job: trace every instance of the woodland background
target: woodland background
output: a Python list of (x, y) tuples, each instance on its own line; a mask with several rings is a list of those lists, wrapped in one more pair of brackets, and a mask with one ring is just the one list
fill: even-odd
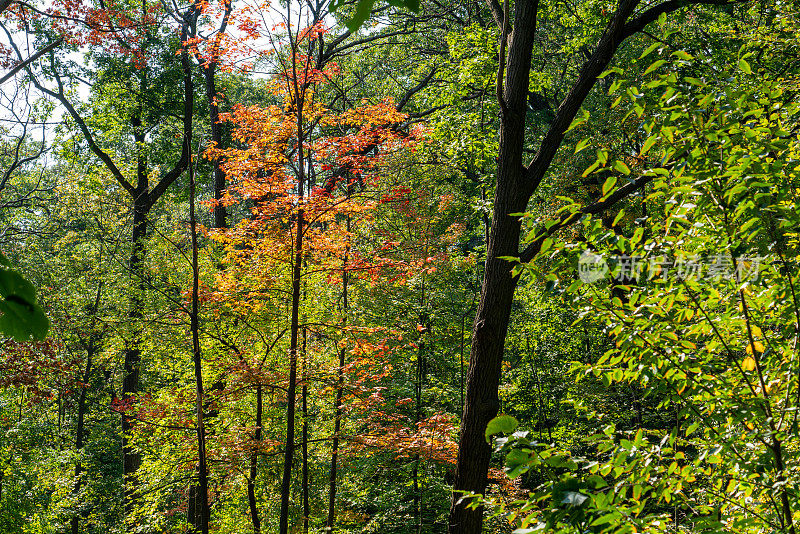
[[(517, 0), (273, 1), (0, 0), (0, 251), (0, 533), (313, 532), (414, 533), (545, 532), (793, 532), (800, 517), (800, 461), (797, 438), (800, 403), (800, 313), (797, 263), (800, 141), (798, 4), (779, 0)], [(610, 271), (595, 281), (583, 276), (587, 251), (601, 258)]]

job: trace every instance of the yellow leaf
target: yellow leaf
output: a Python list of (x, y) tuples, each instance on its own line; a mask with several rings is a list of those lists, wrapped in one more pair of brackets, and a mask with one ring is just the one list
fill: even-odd
[(762, 332), (760, 328), (756, 326), (752, 326), (751, 329), (752, 335), (755, 337), (760, 337), (762, 336)]
[(765, 349), (763, 344), (761, 342), (757, 341), (752, 344), (749, 344), (746, 349), (747, 354), (748, 354), (752, 355), (754, 351), (760, 354), (764, 352)]
[(747, 371), (751, 371), (756, 368), (755, 367), (755, 359), (750, 356), (748, 356), (743, 360), (742, 364), (742, 368)]

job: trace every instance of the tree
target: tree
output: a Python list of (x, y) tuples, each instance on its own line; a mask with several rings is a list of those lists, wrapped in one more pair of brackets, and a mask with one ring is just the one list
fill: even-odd
[[(49, 8), (50, 20), (54, 22), (55, 28), (43, 27), (44, 31), (60, 31), (70, 37), (72, 42), (78, 44), (84, 39), (101, 39), (109, 32), (116, 40), (106, 43), (113, 52), (123, 51), (133, 60), (134, 70), (127, 73), (137, 82), (138, 90), (137, 105), (125, 110), (129, 115), (129, 125), (134, 144), (135, 182), (125, 175), (127, 165), (115, 162), (102, 136), (96, 134), (70, 99), (68, 80), (72, 77), (71, 73), (62, 73), (52, 56), (49, 68), (42, 73), (56, 81), (56, 89), (48, 88), (28, 65), (27, 72), (37, 89), (60, 103), (67, 111), (81, 133), (88, 147), (130, 197), (134, 216), (133, 221), (129, 267), (134, 280), (129, 317), (133, 324), (142, 318), (144, 292), (146, 288), (144, 272), (148, 215), (156, 203), (188, 166), (191, 151), (194, 92), (188, 51), (184, 46), (179, 53), (183, 103), (180, 157), (151, 189), (149, 183), (148, 152), (146, 142), (150, 120), (160, 121), (146, 110), (147, 94), (153, 82), (149, 77), (149, 71), (143, 63), (150, 52), (153, 37), (159, 30), (160, 25), (147, 3), (138, 7), (142, 25), (137, 24), (123, 12), (124, 6), (91, 8), (83, 6), (83, 18), (78, 18), (75, 26), (63, 25), (61, 22), (77, 20), (66, 5), (57, 4)], [(122, 421), (123, 443), (123, 464), (126, 481), (126, 499), (130, 513), (136, 497), (136, 485), (135, 473), (141, 461), (139, 454), (128, 445), (127, 436), (134, 422), (123, 413)], [(141, 369), (140, 333), (135, 334), (125, 352), (125, 378), (123, 382), (122, 397), (126, 401), (138, 394)], [(193, 3), (183, 12), (177, 14), (181, 43), (185, 43), (194, 36), (202, 7)]]
[[(599, 377), (605, 384), (638, 385), (676, 416), (665, 430), (643, 429), (627, 433), (610, 424), (595, 438), (596, 456), (591, 459), (536, 443), (521, 432), (496, 441), (512, 477), (534, 468), (544, 470), (550, 477), (519, 510), (519, 527), (526, 528), (540, 522), (556, 532), (674, 532), (683, 530), (717, 532), (796, 532), (798, 497), (795, 489), (794, 444), (796, 375), (789, 371), (798, 359), (795, 344), (798, 332), (797, 269), (790, 258), (796, 257), (797, 129), (796, 103), (783, 95), (797, 77), (797, 65), (784, 59), (796, 45), (797, 13), (792, 9), (772, 17), (769, 24), (740, 36), (720, 31), (722, 50), (713, 55), (698, 50), (669, 52), (656, 44), (645, 55), (650, 75), (645, 84), (661, 95), (643, 102), (625, 98), (629, 118), (642, 115), (636, 109), (646, 107), (652, 118), (645, 123), (646, 138), (638, 155), (643, 174), (653, 176), (652, 190), (645, 199), (652, 214), (635, 229), (623, 229), (624, 211), (617, 213), (614, 231), (593, 216), (582, 220), (587, 243), (608, 265), (616, 296), (610, 299), (600, 277), (574, 281), (566, 291), (583, 314), (603, 319), (615, 344), (595, 363), (579, 367), (579, 377)], [(496, 420), (490, 432), (513, 433), (515, 422)], [(607, 164), (598, 161), (587, 172), (601, 172)]]
[[(290, 308), (288, 328), (289, 346), (285, 447), (281, 490), (280, 533), (289, 529), (289, 505), (295, 448), (296, 392), (301, 330), (302, 282), (305, 270), (346, 254), (348, 229), (336, 217), (343, 216), (348, 219), (369, 207), (352, 193), (357, 184), (376, 179), (370, 173), (382, 150), (397, 143), (400, 136), (390, 128), (404, 118), (389, 104), (366, 105), (332, 117), (316, 97), (324, 83), (336, 75), (336, 64), (320, 65), (314, 54), (327, 30), (319, 20), (296, 35), (289, 30), (289, 44), (276, 50), (280, 70), (271, 85), (280, 104), (266, 109), (238, 106), (229, 117), (236, 123), (235, 139), (245, 144), (245, 149), (212, 150), (212, 157), (221, 159), (224, 173), (237, 181), (229, 190), (255, 201), (252, 219), (243, 221), (224, 235), (226, 241), (237, 244), (232, 248), (241, 269), (242, 254), (236, 250), (241, 242), (250, 251), (245, 257), (250, 263), (256, 255), (290, 273)], [(340, 136), (324, 135), (325, 130), (356, 131)], [(343, 184), (345, 197), (334, 194)], [(260, 241), (255, 244), (251, 240), (259, 236)]]
[[(531, 162), (526, 166), (523, 161), (529, 79), (539, 5), (538, 0), (515, 2), (513, 22), (507, 5), (492, 2), (492, 14), (501, 31), (500, 64), (497, 79), (497, 95), (501, 110), (500, 140), (496, 189), (481, 297), (473, 328), (470, 364), (467, 379), (465, 407), (461, 424), (459, 451), (449, 529), (453, 533), (479, 533), (482, 521), (482, 509), (468, 507), (458, 492), (482, 493), (485, 489), (491, 450), (484, 438), (484, 429), (498, 411), (498, 390), (503, 352), (514, 292), (518, 281), (507, 258), (518, 258), (526, 263), (540, 250), (550, 235), (576, 221), (578, 216), (570, 215), (547, 225), (520, 251), (521, 223), (517, 215), (525, 210), (528, 202), (543, 180), (569, 128), (599, 76), (610, 64), (622, 43), (642, 30), (660, 15), (680, 9), (683, 3), (666, 2), (647, 7), (637, 13), (638, 0), (622, 0), (609, 17), (601, 37), (568, 93), (561, 103)], [(650, 180), (642, 177), (618, 188), (604, 200), (583, 208), (582, 213), (601, 213)], [(724, 4), (725, 2), (713, 0), (692, 3)]]

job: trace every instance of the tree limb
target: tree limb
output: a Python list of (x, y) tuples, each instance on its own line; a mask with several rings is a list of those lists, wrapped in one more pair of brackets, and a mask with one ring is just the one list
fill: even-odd
[(654, 21), (663, 13), (669, 13), (688, 5), (727, 5), (739, 0), (668, 0), (648, 9), (628, 21), (640, 0), (622, 0), (613, 18), (609, 23), (594, 52), (581, 69), (578, 79), (559, 107), (555, 117), (536, 154), (527, 168), (524, 187), (525, 194), (531, 194), (542, 180), (565, 136), (566, 132), (589, 93), (596, 83), (597, 77), (608, 67), (618, 48), (625, 39), (635, 34)]
[(5, 75), (0, 80), (0, 85), (1, 85), (10, 79), (18, 72), (26, 67), (38, 59), (63, 43), (63, 38), (60, 38), (35, 53), (26, 60), (22, 61), (15, 66)]
[(578, 220), (584, 215), (591, 215), (601, 213), (609, 209), (632, 193), (642, 188), (647, 184), (653, 180), (653, 176), (642, 176), (633, 181), (628, 183), (614, 191), (607, 198), (584, 207), (576, 211), (571, 211), (562, 215), (557, 223), (538, 235), (520, 254), (520, 262), (525, 263), (530, 262), (538, 253), (545, 239), (558, 231), (572, 224)]
[(486, 4), (487, 3), (492, 13), (493, 18), (498, 27), (503, 31), (503, 9), (500, 4), (498, 0), (486, 0)]
[(181, 52), (181, 63), (183, 72), (184, 90), (183, 144), (180, 158), (175, 165), (155, 186), (148, 194), (148, 202), (151, 206), (162, 196), (167, 189), (183, 172), (188, 166), (191, 155), (192, 122), (194, 91), (191, 73), (191, 64), (186, 44), (189, 37), (193, 36), (195, 27), (200, 13), (198, 3), (194, 3), (189, 8), (185, 17), (181, 34), (181, 44), (183, 48)]
[[(35, 87), (44, 93), (59, 101), (66, 109), (78, 126), (92, 151), (106, 166), (121, 186), (132, 195), (135, 194), (135, 190), (131, 184), (126, 180), (124, 176), (107, 153), (102, 150), (96, 142), (85, 122), (66, 97), (61, 79), (56, 72), (56, 78), (59, 88), (58, 92), (45, 88), (34, 75), (30, 68), (30, 63), (23, 66), (28, 73)], [(5, 25), (1, 25), (18, 57), (22, 60), (22, 56), (20, 51)]]

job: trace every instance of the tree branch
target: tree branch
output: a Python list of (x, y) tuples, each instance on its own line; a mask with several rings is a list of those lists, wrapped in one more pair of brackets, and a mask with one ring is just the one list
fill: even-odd
[(551, 125), (536, 154), (527, 168), (525, 182), (525, 193), (530, 194), (535, 190), (545, 174), (569, 127), (595, 83), (599, 75), (608, 67), (618, 48), (625, 39), (641, 31), (650, 23), (654, 21), (663, 13), (668, 13), (690, 5), (728, 5), (741, 0), (668, 0), (648, 9), (628, 21), (640, 0), (621, 0), (618, 8), (613, 18), (609, 23), (593, 54), (581, 69), (578, 79), (572, 89), (562, 102)]
[(557, 110), (556, 115), (536, 154), (526, 170), (523, 188), (523, 193), (527, 199), (537, 187), (544, 176), (564, 138), (566, 132), (599, 76), (607, 67), (624, 38), (625, 23), (638, 4), (640, 0), (621, 0), (613, 17), (607, 26), (593, 54), (581, 69), (578, 79)]
[[(57, 93), (41, 85), (31, 70), (30, 62), (23, 66), (31, 78), (32, 82), (37, 89), (57, 100), (65, 107), (72, 118), (78, 126), (92, 151), (106, 166), (118, 182), (125, 190), (131, 194), (135, 194), (135, 190), (131, 184), (126, 180), (124, 176), (107, 153), (100, 148), (86, 124), (66, 97), (61, 79), (56, 71), (54, 70), (59, 89)], [(10, 43), (18, 57), (22, 60), (22, 56), (8, 29), (4, 25), (0, 24), (8, 37)]]
[(503, 9), (500, 4), (498, 0), (485, 0), (490, 9), (494, 20), (500, 30), (503, 31)]
[(428, 74), (416, 85), (408, 90), (398, 102), (394, 109), (400, 112), (415, 94), (426, 87), (438, 70), (438, 66), (434, 66)]
[(0, 80), (0, 85), (1, 85), (10, 79), (18, 72), (26, 67), (38, 59), (63, 43), (63, 39), (59, 38), (31, 56), (26, 60), (22, 61), (15, 66), (5, 75)]
[(191, 73), (191, 64), (186, 43), (189, 37), (194, 35), (194, 31), (200, 12), (197, 3), (193, 3), (187, 11), (181, 33), (181, 63), (183, 72), (184, 90), (183, 144), (180, 158), (173, 168), (162, 178), (148, 194), (148, 203), (152, 206), (164, 193), (167, 189), (183, 172), (188, 166), (191, 150), (193, 104), (194, 92)]
[(686, 6), (695, 4), (702, 5), (729, 5), (742, 2), (747, 0), (668, 0), (646, 10), (626, 23), (623, 32), (623, 40), (641, 31), (650, 23), (656, 21), (662, 13), (669, 13)]
[(540, 234), (524, 249), (520, 255), (520, 262), (525, 263), (530, 262), (538, 253), (545, 239), (560, 230), (572, 224), (578, 220), (584, 215), (590, 214), (591, 215), (601, 213), (612, 207), (618, 202), (634, 192), (642, 188), (648, 183), (652, 181), (653, 176), (643, 176), (617, 189), (606, 198), (600, 201), (596, 202), (584, 207), (577, 211), (571, 211), (562, 215), (558, 222)]

